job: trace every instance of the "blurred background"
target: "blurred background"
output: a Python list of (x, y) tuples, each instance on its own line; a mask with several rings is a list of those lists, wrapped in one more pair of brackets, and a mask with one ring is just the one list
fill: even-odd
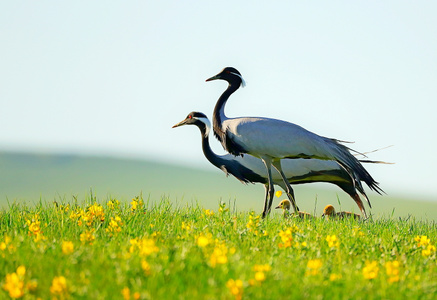
[[(200, 111), (211, 117), (214, 104), (227, 85), (221, 81), (205, 83), (205, 79), (218, 73), (223, 67), (232, 66), (240, 70), (248, 85), (232, 95), (226, 108), (228, 117), (263, 116), (290, 121), (320, 135), (355, 142), (350, 147), (362, 152), (393, 146), (370, 154), (368, 158), (396, 163), (392, 165), (368, 165), (367, 169), (387, 193), (383, 198), (369, 191), (374, 214), (411, 215), (432, 218), (437, 215), (434, 181), (436, 139), (432, 132), (437, 128), (435, 96), (437, 92), (437, 21), (435, 17), (437, 3), (400, 1), (345, 1), (308, 3), (299, 1), (279, 1), (274, 3), (222, 1), (213, 3), (186, 1), (133, 1), (116, 3), (79, 1), (69, 2), (48, 1), (38, 2), (9, 1), (0, 3), (0, 105), (0, 204), (4, 206), (16, 200), (32, 203), (42, 200), (85, 198), (92, 191), (99, 199), (114, 198), (128, 200), (140, 194), (154, 202), (165, 196), (176, 203), (197, 202), (205, 207), (216, 208), (220, 201), (233, 202), (238, 209), (262, 209), (264, 191), (260, 185), (245, 186), (214, 167), (202, 156), (199, 131), (195, 127), (170, 128), (192, 111)], [(320, 212), (327, 203), (358, 211), (354, 203), (338, 188), (324, 183), (295, 187), (299, 203), (306, 210)], [(212, 139), (213, 151), (224, 154), (222, 147)]]

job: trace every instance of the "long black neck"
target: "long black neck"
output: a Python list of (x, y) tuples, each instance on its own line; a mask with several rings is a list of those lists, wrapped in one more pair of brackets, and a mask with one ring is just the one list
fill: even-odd
[(214, 109), (213, 114), (213, 128), (214, 134), (219, 141), (222, 142), (225, 140), (225, 132), (223, 128), (222, 127), (222, 123), (226, 117), (224, 112), (224, 108), (227, 101), (230, 96), (239, 88), (240, 84), (241, 83), (229, 83), (228, 87), (223, 93), (218, 100)]
[(208, 160), (211, 163), (218, 168), (222, 168), (222, 166), (226, 166), (227, 162), (228, 161), (222, 158), (218, 155), (213, 152), (210, 146), (209, 141), (209, 135), (206, 135), (206, 130), (205, 126), (199, 126), (200, 131), (202, 136), (202, 149), (205, 156)]

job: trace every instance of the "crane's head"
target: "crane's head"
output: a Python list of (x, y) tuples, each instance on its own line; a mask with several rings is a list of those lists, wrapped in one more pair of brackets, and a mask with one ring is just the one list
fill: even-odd
[(291, 202), (287, 199), (283, 200), (282, 200), (277, 207), (274, 208), (277, 209), (283, 209), (288, 211), (289, 209), (290, 211), (291, 206)]
[(336, 213), (335, 208), (331, 205), (327, 205), (324, 209), (322, 216), (322, 217), (325, 216), (332, 216)]
[(207, 79), (206, 81), (210, 81), (219, 79), (227, 81), (230, 85), (235, 84), (239, 86), (240, 84), (243, 88), (246, 84), (242, 76), (239, 71), (232, 67), (225, 67), (221, 72), (214, 76)]
[(178, 123), (171, 127), (173, 128), (185, 125), (196, 125), (201, 131), (206, 138), (209, 134), (210, 126), (211, 126), (209, 121), (206, 115), (200, 112), (190, 112), (184, 120)]

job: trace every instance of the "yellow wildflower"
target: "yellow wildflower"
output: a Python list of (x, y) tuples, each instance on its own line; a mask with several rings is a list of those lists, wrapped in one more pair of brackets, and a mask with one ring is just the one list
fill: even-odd
[(281, 230), (280, 229), (279, 235), (281, 239), (282, 243), (279, 243), (278, 246), (280, 248), (288, 248), (292, 246), (293, 237), (292, 234), (293, 232), (291, 228), (287, 228), (285, 231)]
[(282, 196), (282, 192), (283, 191), (279, 190), (275, 192), (276, 197), (278, 197), (278, 198)]
[(215, 247), (210, 257), (210, 264), (213, 268), (214, 267), (218, 264), (226, 264), (228, 261), (227, 255), (228, 251), (228, 248), (227, 248), (225, 243), (223, 242), (219, 242)]
[(117, 200), (109, 200), (107, 203), (107, 207), (112, 210), (119, 208), (120, 202)]
[(222, 214), (229, 211), (229, 208), (226, 208), (226, 204), (225, 202), (221, 202), (219, 206), (219, 213)]
[(390, 261), (385, 263), (386, 274), (387, 274), (389, 283), (398, 282), (400, 278), (399, 277), (399, 265), (400, 265), (399, 261)]
[(28, 227), (28, 232), (29, 236), (34, 236), (34, 241), (37, 242), (45, 239), (41, 230), (39, 218), (39, 215), (37, 214), (36, 213), (32, 219), (28, 219), (27, 218), (26, 223)]
[(331, 281), (335, 281), (341, 279), (342, 277), (342, 275), (340, 274), (333, 273), (331, 274), (330, 275), (329, 280)]
[(134, 198), (133, 198), (130, 204), (131, 204), (131, 211), (134, 212), (138, 210), (142, 207), (143, 207), (144, 203), (142, 199), (141, 200), (138, 196)]
[(243, 299), (242, 298), (243, 292), (243, 284), (242, 280), (238, 279), (237, 280), (231, 279), (229, 279), (226, 284), (231, 293), (235, 298), (237, 300)]
[(145, 273), (146, 275), (150, 275), (151, 273), (151, 267), (149, 263), (145, 260), (142, 260), (141, 263), (141, 267)]
[(312, 259), (307, 262), (307, 270), (305, 274), (306, 276), (315, 275), (319, 274), (321, 268), (323, 264), (321, 260), (319, 259)]
[(111, 217), (111, 219), (108, 226), (109, 227), (104, 230), (111, 236), (112, 236), (120, 232), (121, 232), (121, 227), (123, 224), (120, 217), (118, 216), (114, 216), (116, 217)]
[(417, 247), (421, 247), (425, 246), (425, 247), (430, 244), (430, 240), (427, 236), (423, 236), (424, 235), (420, 236), (416, 236), (414, 240), (417, 242)]
[(67, 282), (65, 277), (63, 276), (58, 276), (53, 278), (51, 287), (50, 288), (50, 293), (55, 296), (65, 296), (67, 293), (68, 292), (67, 287)]
[(255, 216), (254, 212), (251, 212), (249, 216), (249, 220), (247, 224), (246, 223), (246, 228), (248, 228), (248, 230), (256, 235), (259, 233), (258, 228), (260, 225), (260, 216)]
[(209, 209), (204, 209), (204, 213), (206, 217), (207, 215), (209, 217), (214, 215), (214, 211)]
[(6, 277), (5, 282), (3, 286), (3, 289), (8, 292), (10, 297), (14, 299), (23, 297), (24, 295), (24, 277), (26, 270), (24, 266), (19, 266), (16, 271), (16, 272), (10, 274), (6, 274)]
[(129, 250), (130, 253), (136, 252), (134, 251), (137, 250), (140, 257), (148, 256), (159, 251), (159, 248), (155, 245), (155, 241), (152, 239), (145, 238), (141, 239), (135, 238), (137, 239), (132, 239), (130, 240), (131, 246)]
[(197, 244), (198, 246), (203, 248), (207, 246), (207, 245), (211, 243), (212, 239), (212, 234), (210, 233), (209, 232), (206, 236), (202, 234), (197, 238)]
[(433, 245), (427, 245), (425, 249), (422, 250), (422, 256), (429, 256), (433, 253), (436, 252), (436, 247)]
[(129, 300), (130, 298), (130, 289), (128, 287), (124, 287), (121, 292), (122, 295), (124, 300)]
[(80, 235), (80, 241), (85, 244), (86, 243), (92, 244), (94, 241), (95, 240), (94, 229), (91, 229), (81, 234)]
[(255, 271), (255, 275), (254, 278), (256, 282), (261, 282), (265, 281), (266, 277), (265, 273), (270, 271), (271, 270), (271, 266), (267, 264), (263, 264), (265, 265), (256, 265), (253, 267), (253, 271)]
[(61, 246), (62, 250), (62, 251), (65, 255), (69, 255), (69, 254), (73, 253), (74, 249), (74, 246), (73, 242), (69, 241), (63, 241)]
[(366, 262), (366, 264), (362, 271), (363, 273), (364, 278), (369, 279), (373, 279), (377, 277), (378, 276), (379, 268), (376, 261), (371, 261), (373, 262)]
[(337, 237), (335, 236), (337, 235), (328, 235), (326, 238), (327, 243), (328, 241), (328, 246), (331, 247), (338, 247), (339, 245), (339, 241)]

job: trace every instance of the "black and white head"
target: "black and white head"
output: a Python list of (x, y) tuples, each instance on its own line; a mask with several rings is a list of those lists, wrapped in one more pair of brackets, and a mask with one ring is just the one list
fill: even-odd
[(221, 72), (214, 76), (207, 79), (206, 81), (218, 80), (219, 79), (227, 81), (230, 84), (234, 84), (241, 85), (243, 88), (246, 84), (245, 81), (242, 76), (238, 70), (232, 67), (225, 67)]
[(190, 112), (184, 120), (178, 123), (171, 127), (173, 128), (185, 125), (195, 125), (203, 132), (205, 137), (209, 136), (210, 126), (211, 128), (210, 122), (206, 115), (200, 112)]

